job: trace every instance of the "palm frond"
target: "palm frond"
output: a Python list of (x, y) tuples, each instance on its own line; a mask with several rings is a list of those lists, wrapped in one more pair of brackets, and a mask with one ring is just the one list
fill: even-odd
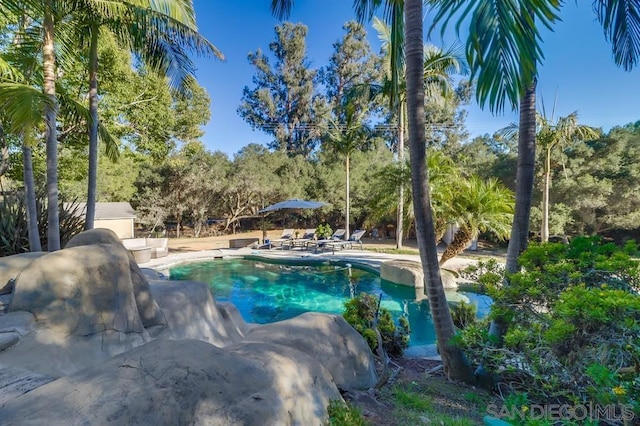
[(5, 82), (9, 82), (18, 83), (24, 81), (24, 77), (20, 71), (2, 58), (0, 56), (0, 81)]
[(6, 83), (0, 83), (0, 109), (2, 109), (9, 123), (9, 128), (11, 132), (28, 135), (31, 130), (39, 125), (43, 121), (42, 112), (46, 107), (53, 108), (55, 105), (51, 98), (42, 93), (39, 89), (31, 86), (19, 83)]
[[(67, 93), (62, 87), (57, 86), (57, 95), (60, 106), (60, 113), (62, 118), (70, 123), (84, 125), (92, 123), (92, 118), (89, 110), (86, 106), (79, 102)], [(113, 161), (117, 160), (119, 155), (118, 142), (100, 122), (98, 128), (98, 133), (105, 147), (105, 152), (108, 158)]]
[(555, 20), (559, 20), (558, 13), (562, 3), (560, 0), (481, 0), (475, 1), (443, 0), (438, 2), (434, 21), (429, 31), (433, 30), (437, 24), (442, 24), (443, 34), (451, 19), (457, 18), (455, 28), (459, 35), (462, 24), (469, 21), (469, 35), (466, 46), (466, 55), (471, 71), (471, 78), (477, 81), (476, 96), (481, 108), (488, 104), (492, 113), (503, 111), (507, 100), (515, 111), (518, 106), (520, 97), (531, 84), (537, 76), (537, 63), (543, 60), (542, 41), (536, 22), (550, 29)]
[(290, 15), (291, 9), (294, 4), (294, 0), (271, 0), (271, 12), (276, 18), (280, 20), (287, 19)]
[(612, 43), (613, 56), (616, 64), (623, 67), (627, 72), (637, 66), (640, 59), (640, 1), (636, 0), (595, 0), (593, 5), (599, 21), (603, 26), (606, 39)]

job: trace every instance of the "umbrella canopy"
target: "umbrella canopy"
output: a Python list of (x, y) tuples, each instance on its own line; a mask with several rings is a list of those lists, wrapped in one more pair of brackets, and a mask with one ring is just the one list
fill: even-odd
[(327, 203), (314, 201), (310, 201), (298, 199), (289, 199), (291, 200), (282, 201), (266, 207), (258, 211), (258, 213), (266, 213), (266, 212), (284, 209), (313, 209), (321, 207), (327, 205)]

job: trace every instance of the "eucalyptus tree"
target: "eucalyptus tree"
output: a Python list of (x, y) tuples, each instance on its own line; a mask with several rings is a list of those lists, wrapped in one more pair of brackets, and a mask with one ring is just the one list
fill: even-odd
[[(342, 38), (333, 44), (334, 49), (327, 66), (321, 68), (318, 73), (318, 78), (324, 87), (326, 100), (331, 110), (335, 116), (343, 106), (344, 100), (354, 88), (363, 84), (367, 85), (379, 80), (381, 72), (380, 68), (381, 62), (379, 56), (372, 53), (367, 37), (367, 33), (362, 25), (354, 21), (349, 21), (343, 25), (344, 34)], [(361, 97), (356, 101), (364, 104), (368, 103), (368, 99)], [(355, 102), (355, 97), (350, 101)]]
[(249, 62), (256, 67), (256, 74), (253, 78), (254, 89), (244, 86), (241, 104), (236, 112), (254, 129), (258, 129), (273, 136), (274, 140), (269, 144), (270, 148), (283, 151), (290, 155), (303, 155), (308, 158), (316, 147), (323, 132), (320, 121), (325, 110), (324, 102), (316, 93), (315, 83), (317, 71), (310, 68), (306, 53), (306, 44), (307, 26), (285, 22), (275, 28), (276, 39), (269, 44), (269, 48), (275, 59), (273, 66), (268, 57), (259, 49), (248, 54)]

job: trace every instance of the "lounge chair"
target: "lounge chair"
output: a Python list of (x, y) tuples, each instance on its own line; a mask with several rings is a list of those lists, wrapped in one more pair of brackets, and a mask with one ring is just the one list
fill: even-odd
[(341, 241), (346, 232), (346, 229), (338, 229), (333, 233), (331, 237), (327, 239), (323, 239), (315, 241), (309, 241), (307, 244), (307, 249), (313, 248), (315, 253), (320, 249), (324, 248), (326, 244)]
[(293, 238), (294, 230), (295, 229), (284, 229), (280, 238), (273, 240), (272, 240), (268, 243), (272, 247), (282, 247), (284, 243), (289, 241)]
[(283, 249), (285, 245), (294, 250), (296, 247), (302, 248), (306, 248), (308, 243), (314, 240), (316, 232), (315, 228), (311, 228), (305, 230), (301, 238), (292, 239), (288, 242), (283, 244)]
[(347, 240), (340, 240), (327, 243), (323, 248), (331, 248), (334, 254), (337, 248), (339, 250), (346, 248), (351, 249), (355, 243), (360, 244), (360, 249), (363, 250), (363, 243), (361, 239), (367, 231), (365, 230), (355, 230)]

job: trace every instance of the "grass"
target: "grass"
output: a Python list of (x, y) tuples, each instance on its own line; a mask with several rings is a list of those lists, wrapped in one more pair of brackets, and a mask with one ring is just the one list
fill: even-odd
[(373, 422), (363, 417), (361, 409), (357, 404), (332, 401), (329, 407), (330, 420), (329, 424), (333, 426), (418, 425), (472, 426), (482, 422), (482, 417), (486, 412), (486, 408), (491, 399), (490, 394), (465, 385), (448, 382), (444, 377), (428, 376), (423, 374), (413, 380), (407, 378), (399, 380), (395, 385), (381, 389), (376, 399), (386, 407), (379, 410), (379, 406), (368, 406), (364, 409), (369, 412), (377, 410), (377, 416)]
[(345, 404), (340, 401), (331, 400), (328, 408), (329, 418), (329, 426), (367, 426), (368, 424), (362, 416), (361, 411), (357, 408), (350, 404)]

